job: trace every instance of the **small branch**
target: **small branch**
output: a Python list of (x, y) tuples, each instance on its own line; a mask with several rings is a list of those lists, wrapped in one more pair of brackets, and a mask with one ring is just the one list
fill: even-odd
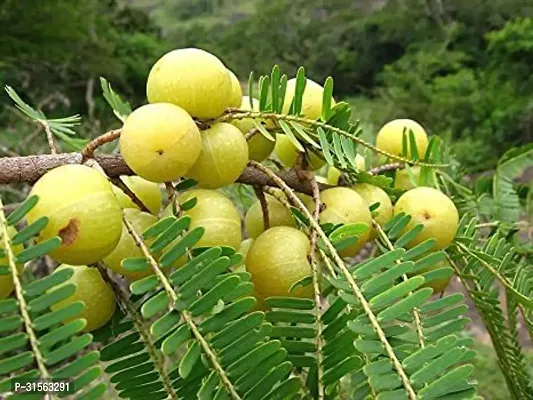
[(344, 262), (327, 236), (299, 198), (293, 192), (287, 184), (269, 169), (254, 161), (249, 161), (249, 165), (258, 169), (270, 177), (295, 205), (310, 221), (312, 228), (316, 230), (319, 236), (323, 241), (333, 260), (348, 282), (354, 294), (362, 306), (364, 311), (374, 328), (386, 352), (401, 380), (403, 386), (406, 390), (410, 400), (417, 400), (417, 395), (412, 386), (408, 377), (395, 353), (375, 315), (368, 302), (364, 296)]
[[(220, 364), (216, 355), (211, 348), (208, 343), (199, 331), (191, 315), (186, 311), (179, 312), (202, 347), (213, 367), (215, 369), (224, 385), (234, 400), (242, 400)], [(132, 236), (136, 244), (141, 250), (148, 261), (168, 296), (170, 300), (169, 305), (170, 309), (174, 309), (174, 305), (178, 299), (177, 295), (167, 278), (164, 274), (156, 261), (143, 241), (141, 236), (137, 233), (129, 221), (123, 216), (123, 220), (129, 232)]]
[(309, 259), (312, 269), (315, 306), (316, 328), (316, 337), (317, 349), (316, 353), (317, 361), (317, 374), (318, 396), (318, 400), (323, 400), (325, 397), (325, 389), (323, 381), (324, 370), (323, 369), (323, 342), (321, 317), (322, 313), (322, 303), (319, 280), (320, 274), (316, 255), (317, 245), (317, 238), (318, 232), (316, 228), (318, 224), (320, 209), (320, 195), (315, 176), (312, 172), (305, 171), (313, 190), (313, 200), (314, 202), (313, 219), (315, 223), (311, 229), (310, 240), (310, 248)]
[(49, 379), (51, 376), (46, 366), (44, 357), (39, 347), (39, 340), (34, 330), (32, 321), (28, 311), (28, 306), (25, 298), (23, 292), (22, 284), (19, 277), (14, 254), (11, 247), (11, 242), (7, 228), (7, 221), (3, 209), (3, 205), (0, 198), (0, 231), (3, 241), (3, 247), (7, 257), (8, 265), (13, 281), (14, 287), (22, 318), (24, 322), (25, 329), (29, 339), (32, 352), (35, 357), (35, 360), (42, 379)]
[(172, 206), (172, 212), (174, 216), (180, 217), (182, 213), (182, 211), (173, 185), (172, 182), (165, 182), (165, 188), (167, 193), (167, 197), (169, 201), (169, 204), (173, 205)]
[(123, 129), (117, 129), (108, 132), (96, 138), (86, 145), (86, 147), (81, 151), (82, 156), (82, 160), (84, 161), (90, 158), (93, 158), (94, 153), (97, 148), (105, 144), (113, 141), (119, 138)]
[(147, 351), (154, 363), (161, 378), (163, 384), (167, 393), (171, 399), (179, 399), (172, 385), (172, 381), (166, 372), (164, 364), (164, 359), (159, 351), (156, 347), (149, 333), (145, 330), (142, 319), (137, 310), (136, 311), (122, 289), (117, 283), (110, 278), (105, 267), (98, 263), (97, 268), (104, 279), (112, 288), (116, 296), (119, 306), (125, 314), (130, 317), (136, 329), (141, 336), (142, 340), (146, 344)]
[(136, 195), (119, 177), (114, 177), (116, 178), (110, 178), (113, 184), (119, 188), (131, 199), (133, 203), (139, 207), (141, 211), (148, 212), (150, 212), (148, 208), (146, 206)]
[[(69, 164), (81, 164), (83, 157), (81, 153), (62, 153), (54, 155), (36, 155), (20, 157), (6, 157), (0, 158), (0, 184), (6, 184), (27, 182), (32, 183), (36, 181), (43, 175), (50, 170), (59, 166)], [(122, 175), (134, 175), (134, 173), (127, 165), (120, 154), (95, 154), (93, 157), (109, 177), (116, 177)], [(273, 180), (267, 175), (254, 168), (249, 167), (245, 169), (237, 180), (238, 183), (259, 186), (270, 186), (277, 187)], [(300, 180), (297, 171), (291, 169), (289, 170), (276, 172), (276, 175), (284, 181), (293, 189), (298, 192), (312, 195), (312, 189), (309, 182)], [(319, 184), (320, 191), (333, 187), (331, 185)]]
[(268, 119), (276, 121), (282, 120), (303, 123), (311, 126), (318, 127), (328, 130), (348, 138), (361, 145), (368, 148), (377, 153), (402, 163), (406, 163), (412, 165), (424, 166), (437, 168), (450, 166), (447, 164), (432, 164), (417, 160), (413, 160), (392, 154), (385, 151), (344, 130), (320, 121), (289, 115), (281, 114), (241, 110), (237, 111), (230, 111), (215, 120), (215, 121), (220, 122), (250, 118), (259, 118)]
[[(418, 339), (421, 348), (425, 348), (425, 338), (422, 326), (420, 315), (418, 309), (414, 308), (412, 312), (415, 323)], [(395, 250), (393, 245), (386, 234), (378, 223), (374, 220), (372, 220), (374, 228), (377, 230), (379, 236), (385, 243), (389, 250)], [(402, 274), (402, 279), (404, 282), (409, 279), (406, 274)], [(396, 260), (396, 264), (401, 264), (401, 260)], [(412, 291), (410, 291), (408, 296), (412, 295)]]
[(51, 154), (58, 154), (58, 152), (53, 135), (53, 134), (47, 121), (45, 120), (38, 120), (38, 121), (42, 126), (46, 134), (47, 139), (49, 147), (51, 151)]
[(247, 142), (248, 141), (257, 134), (260, 134), (259, 130), (257, 128), (253, 128), (245, 134), (245, 138)]
[(261, 209), (262, 210), (263, 222), (264, 229), (265, 231), (270, 228), (270, 220), (269, 216), (268, 203), (266, 199), (266, 197), (263, 191), (259, 188), (255, 186), (254, 187), (254, 192), (260, 203)]
[(401, 163), (393, 163), (391, 164), (387, 164), (373, 168), (368, 171), (370, 174), (375, 175), (381, 174), (385, 172), (404, 169), (405, 168), (405, 164)]

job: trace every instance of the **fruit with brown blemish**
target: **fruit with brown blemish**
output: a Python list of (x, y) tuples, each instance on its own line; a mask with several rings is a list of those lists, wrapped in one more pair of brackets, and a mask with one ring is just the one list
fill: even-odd
[(307, 257), (310, 250), (310, 242), (306, 235), (297, 229), (292, 227), (279, 226), (268, 229), (256, 238), (248, 251), (246, 258), (246, 269), (251, 275), (251, 279), (254, 285), (254, 292), (257, 298), (260, 309), (264, 307), (263, 301), (268, 297), (277, 296), (311, 298), (313, 294), (312, 285), (296, 288), (293, 292), (289, 291), (292, 286), (303, 279), (312, 275), (312, 269)]
[[(133, 192), (133, 193), (152, 214), (157, 215), (160, 210), (162, 202), (162, 197), (160, 189), (157, 183), (148, 181), (138, 176), (121, 176), (120, 179), (125, 186)], [(139, 209), (139, 206), (135, 204), (131, 198), (121, 189), (113, 184), (113, 190), (121, 207), (124, 209), (132, 208)]]
[(50, 252), (50, 256), (63, 263), (78, 265), (92, 264), (110, 254), (119, 241), (122, 230), (122, 211), (113, 191), (112, 186), (103, 174), (92, 168), (82, 165), (65, 165), (50, 170), (37, 181), (30, 192), (30, 196), (35, 195), (39, 197), (38, 203), (26, 216), (28, 225), (43, 217), (49, 217), (49, 222), (36, 239), (39, 242), (58, 236), (63, 240), (60, 247)]
[[(281, 202), (271, 195), (266, 194), (265, 197), (267, 204), (270, 227), (283, 226), (295, 227), (296, 225), (293, 217), (291, 211), (286, 208)], [(265, 230), (264, 225), (263, 212), (261, 204), (258, 199), (250, 208), (246, 214), (245, 221), (245, 226), (248, 233), (252, 238), (256, 238), (258, 236)]]
[(322, 192), (320, 198), (321, 202), (325, 205), (325, 209), (320, 213), (319, 218), (320, 223), (343, 224), (361, 223), (367, 226), (366, 232), (360, 235), (356, 243), (340, 251), (339, 254), (344, 257), (350, 257), (355, 255), (363, 246), (368, 241), (372, 225), (372, 219), (368, 204), (360, 194), (350, 188), (342, 187), (335, 187), (337, 188), (328, 189)]
[(73, 266), (64, 264), (55, 269), (58, 271), (67, 268), (72, 268), (74, 273), (67, 281), (50, 291), (57, 290), (58, 288), (71, 283), (75, 285), (75, 293), (51, 306), (52, 311), (56, 311), (72, 304), (80, 301), (84, 303), (85, 307), (81, 312), (73, 317), (64, 320), (64, 323), (81, 318), (86, 320), (86, 325), (82, 331), (89, 332), (97, 329), (105, 325), (112, 317), (116, 309), (116, 301), (114, 293), (112, 289), (104, 280), (99, 271), (95, 268), (90, 268), (85, 265)]
[[(8, 267), (9, 271), (8, 275), (0, 275), (0, 300), (8, 297), (12, 292), (14, 288), (13, 277), (12, 279), (11, 271), (9, 268), (9, 262), (4, 241), (3, 232), (0, 228), (0, 250), (4, 252), (4, 256), (0, 257), (0, 265)], [(17, 256), (25, 247), (21, 244), (16, 245), (12, 245), (10, 246), (14, 256)], [(12, 226), (7, 227), (8, 237), (11, 238), (17, 233), (16, 229)], [(23, 264), (16, 264), (16, 267), (19, 274), (23, 271)]]
[(399, 198), (394, 207), (394, 216), (403, 213), (410, 215), (411, 219), (404, 231), (405, 232), (419, 224), (423, 224), (423, 230), (406, 246), (410, 248), (428, 239), (432, 238), (436, 240), (436, 245), (433, 250), (439, 250), (444, 248), (452, 242), (456, 234), (458, 228), (459, 220), (458, 210), (450, 198), (440, 191), (430, 187), (417, 187), (406, 192)]
[(120, 138), (120, 150), (126, 163), (136, 174), (149, 181), (156, 182), (172, 181), (185, 175), (197, 160), (201, 150), (201, 138), (199, 129), (190, 115), (183, 109), (175, 105), (167, 103), (159, 103), (145, 105), (138, 108), (129, 115), (124, 124)]
[[(108, 256), (103, 259), (103, 263), (111, 270), (124, 276), (132, 280), (137, 280), (154, 273), (151, 268), (144, 271), (129, 271), (122, 266), (122, 261), (127, 258), (131, 258), (144, 257), (144, 252), (137, 246), (133, 237), (129, 232), (125, 224), (123, 224), (122, 234), (119, 242), (112, 252)], [(133, 208), (129, 208), (124, 210), (125, 217), (131, 224), (136, 232), (140, 235), (147, 229), (158, 221), (154, 215)], [(146, 241), (149, 246), (153, 239)]]
[(215, 123), (209, 128), (201, 132), (202, 141), (200, 154), (195, 163), (190, 169), (186, 175), (196, 180), (201, 188), (212, 189), (216, 189), (235, 182), (245, 168), (248, 161), (248, 146), (244, 137), (239, 129), (233, 125), (228, 123)]

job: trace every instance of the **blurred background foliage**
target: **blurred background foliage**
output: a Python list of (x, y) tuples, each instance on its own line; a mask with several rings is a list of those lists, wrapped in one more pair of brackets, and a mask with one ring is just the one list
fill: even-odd
[[(533, 2), (526, 0), (175, 0), (3, 0), (0, 9), (0, 83), (12, 85), (29, 101), (50, 114), (79, 113), (85, 117), (84, 131), (89, 137), (107, 128), (112, 119), (101, 99), (98, 78), (102, 74), (136, 106), (144, 102), (146, 75), (155, 60), (170, 49), (187, 46), (202, 47), (216, 54), (245, 81), (250, 70), (266, 74), (275, 63), (291, 76), (299, 65), (305, 65), (309, 77), (320, 82), (330, 75), (335, 78), (335, 97), (350, 101), (355, 107), (355, 115), (365, 123), (367, 137), (372, 137), (386, 120), (398, 117), (408, 117), (418, 120), (431, 132), (453, 140), (456, 155), (472, 172), (493, 167), (499, 155), (512, 146), (531, 141), (533, 137), (533, 84)], [(31, 151), (34, 140), (25, 140), (31, 132), (21, 130), (10, 108), (1, 107), (0, 133), (17, 146), (17, 152)], [(2, 93), (2, 106), (10, 103)]]

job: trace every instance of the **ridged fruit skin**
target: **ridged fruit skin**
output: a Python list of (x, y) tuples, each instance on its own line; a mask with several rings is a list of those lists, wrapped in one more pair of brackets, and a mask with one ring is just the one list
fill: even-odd
[[(192, 218), (189, 230), (202, 226), (205, 230), (203, 237), (194, 247), (227, 246), (237, 249), (240, 244), (242, 239), (240, 215), (237, 209), (230, 199), (216, 191), (203, 189), (194, 189), (183, 193), (178, 197), (181, 204), (193, 198), (197, 197), (197, 203), (193, 208), (184, 212), (184, 214)], [(164, 216), (171, 214), (171, 209), (167, 207), (165, 211)]]
[[(11, 274), (7, 275), (0, 275), (0, 300), (7, 298), (12, 292), (14, 288), (13, 280)], [(17, 256), (25, 247), (21, 244), (16, 245), (10, 245), (14, 255)], [(13, 226), (8, 226), (7, 231), (8, 231), (8, 235), (11, 239), (17, 232)], [(8, 260), (7, 253), (4, 257), (0, 257), (0, 265), (8, 266)], [(2, 230), (0, 230), (0, 249), (5, 251), (4, 238), (3, 240)], [(17, 269), (19, 274), (23, 271), (23, 264), (16, 264)]]
[(394, 207), (394, 216), (402, 212), (412, 216), (411, 220), (404, 230), (405, 232), (418, 224), (423, 224), (425, 228), (406, 246), (410, 248), (428, 239), (432, 238), (436, 238), (436, 246), (431, 250), (438, 250), (442, 249), (450, 244), (454, 238), (458, 228), (459, 218), (458, 211), (451, 199), (439, 190), (428, 187), (417, 187), (406, 192), (399, 198)]
[[(249, 159), (259, 162), (264, 161), (273, 151), (276, 142), (268, 139), (260, 133), (256, 133), (252, 138), (248, 140)], [(239, 128), (239, 129), (244, 135), (255, 128), (254, 119), (250, 118), (244, 118), (246, 119), (232, 121), (232, 124)], [(242, 110), (251, 110), (249, 96), (244, 96), (239, 108)], [(255, 111), (259, 111), (259, 102), (256, 98), (252, 100), (254, 105), (253, 110)], [(266, 127), (272, 127), (272, 123), (266, 123)], [(260, 123), (265, 121), (258, 120)]]
[(64, 165), (51, 170), (41, 177), (32, 188), (30, 195), (39, 195), (39, 203), (25, 216), (29, 225), (38, 219), (45, 216), (49, 218), (49, 222), (36, 239), (39, 242), (58, 236), (62, 238), (62, 242), (59, 248), (49, 253), (51, 257), (62, 263), (77, 265), (85, 265), (94, 263), (110, 254), (117, 244), (120, 238), (122, 230), (122, 211), (109, 182), (100, 172), (87, 166), (81, 165)]
[(228, 73), (230, 76), (232, 88), (232, 93), (230, 101), (228, 105), (228, 107), (237, 108), (240, 106), (243, 98), (242, 91), (242, 89), (239, 81), (235, 74), (230, 70), (228, 68)]
[[(360, 194), (367, 203), (369, 207), (375, 203), (380, 203), (379, 207), (374, 211), (378, 213), (374, 218), (374, 219), (382, 228), (386, 222), (392, 218), (393, 210), (392, 202), (386, 192), (382, 189), (376, 186), (365, 183), (361, 183), (353, 186), (353, 190)], [(372, 240), (376, 238), (377, 234), (376, 230), (373, 227), (368, 238)]]
[[(156, 215), (159, 213), (162, 203), (162, 196), (158, 184), (146, 180), (137, 176), (121, 176), (120, 179), (137, 197), (147, 208), (152, 214)], [(139, 207), (133, 202), (131, 198), (118, 187), (113, 184), (113, 190), (121, 207), (124, 209), (132, 208), (139, 209)]]
[[(112, 252), (107, 257), (103, 259), (104, 264), (111, 270), (124, 276), (132, 280), (137, 280), (147, 276), (153, 274), (152, 268), (145, 271), (130, 271), (126, 269), (121, 265), (122, 261), (126, 258), (144, 257), (142, 250), (137, 246), (124, 223), (121, 237), (119, 242)], [(141, 234), (147, 229), (158, 221), (157, 217), (151, 214), (132, 208), (124, 210), (125, 217), (130, 221), (137, 233)]]
[(272, 296), (286, 296), (306, 298), (311, 298), (313, 294), (312, 286), (298, 288), (289, 294), (289, 290), (293, 284), (308, 276), (312, 275), (311, 267), (307, 258), (310, 248), (310, 241), (304, 233), (292, 227), (281, 226), (270, 228), (257, 237), (248, 252), (246, 259), (246, 269), (251, 275), (251, 279), (254, 285), (254, 291), (261, 309), (264, 307), (263, 300)]
[[(408, 172), (406, 169), (396, 170), (394, 188), (402, 190), (409, 190), (418, 187), (412, 183)], [(410, 168), (411, 172), (416, 183), (418, 186), (420, 179), (420, 167), (414, 166)]]
[(325, 210), (320, 213), (319, 220), (321, 224), (327, 223), (338, 224), (363, 223), (368, 226), (368, 230), (358, 238), (357, 243), (340, 251), (339, 254), (344, 257), (350, 257), (355, 255), (363, 246), (368, 241), (370, 232), (372, 228), (372, 219), (368, 204), (361, 195), (349, 188), (341, 187), (327, 189), (321, 193), (321, 200), (326, 206)]
[[(323, 94), (324, 88), (319, 84), (308, 78), (306, 84), (302, 98), (302, 113), (305, 118), (314, 120), (320, 118), (322, 111)], [(286, 94), (283, 109), (283, 113), (288, 113), (290, 108), (291, 103), (294, 97), (296, 85), (296, 78), (291, 78), (287, 83)], [(335, 105), (334, 99), (331, 99), (331, 108)]]
[(74, 271), (73, 276), (62, 285), (72, 283), (76, 285), (76, 290), (74, 294), (51, 306), (52, 311), (58, 310), (78, 301), (83, 301), (85, 304), (85, 309), (79, 314), (64, 321), (65, 323), (74, 320), (82, 318), (88, 321), (83, 331), (88, 332), (95, 330), (105, 325), (112, 317), (116, 309), (116, 302), (114, 293), (112, 289), (104, 280), (96, 268), (90, 268), (84, 265), (74, 266), (63, 264), (56, 268), (56, 271), (71, 267)]
[[(274, 152), (279, 159), (287, 168), (291, 168), (295, 166), (299, 153), (298, 149), (295, 147), (288, 137), (284, 134), (276, 134), (276, 142)], [(312, 152), (308, 152), (309, 157), (308, 158), (309, 166), (311, 170), (317, 170), (324, 166), (326, 162), (325, 160), (316, 155)]]
[(160, 103), (141, 106), (128, 116), (124, 124), (120, 140), (120, 150), (126, 163), (136, 174), (149, 181), (158, 182), (172, 181), (185, 175), (186, 173), (196, 161), (201, 151), (201, 139), (200, 132), (194, 121), (186, 111), (175, 105), (167, 103)]
[(408, 158), (411, 158), (411, 148), (409, 142), (409, 130), (412, 130), (416, 141), (418, 153), (421, 157), (424, 155), (428, 145), (428, 137), (426, 132), (422, 126), (417, 122), (410, 119), (396, 119), (385, 124), (380, 130), (377, 135), (376, 142), (376, 146), (380, 149), (394, 155), (401, 156), (403, 148), (403, 132), (405, 127), (408, 141)]
[[(297, 227), (291, 212), (282, 203), (272, 196), (266, 194), (265, 196), (268, 207), (270, 227), (282, 226)], [(247, 213), (245, 219), (245, 226), (248, 233), (252, 238), (255, 238), (261, 234), (264, 230), (264, 225), (262, 208), (259, 200), (257, 200), (250, 208)]]
[(196, 48), (184, 48), (171, 51), (161, 57), (153, 66), (149, 74), (147, 82), (147, 98), (150, 103), (171, 103), (181, 107), (194, 117), (201, 119), (215, 118), (221, 115), (230, 104), (232, 97), (232, 84), (231, 77), (223, 63), (214, 55), (204, 50)]
[(188, 172), (188, 176), (198, 181), (198, 186), (202, 188), (211, 189), (217, 189), (235, 182), (245, 168), (248, 161), (248, 147), (245, 139), (240, 130), (232, 124), (226, 123), (217, 123), (212, 125), (209, 129), (202, 131), (202, 148), (199, 156), (196, 162)]

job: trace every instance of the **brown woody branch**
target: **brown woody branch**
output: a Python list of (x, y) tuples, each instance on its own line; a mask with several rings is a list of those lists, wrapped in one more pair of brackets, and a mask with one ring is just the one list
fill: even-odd
[[(59, 166), (69, 164), (81, 164), (83, 157), (81, 153), (62, 153), (60, 154), (53, 154), (35, 155), (20, 157), (8, 157), (0, 158), (0, 184), (22, 183), (23, 182), (32, 183), (36, 181), (48, 171)], [(112, 178), (122, 175), (134, 175), (133, 171), (126, 165), (121, 155), (115, 154), (100, 154), (93, 157), (104, 170), (108, 176)], [(236, 182), (260, 187), (265, 186), (277, 186), (273, 180), (261, 171), (255, 168), (247, 166)], [(291, 170), (276, 172), (277, 175), (290, 186), (293, 190), (310, 195), (313, 193), (311, 185), (308, 180), (302, 180), (299, 176), (296, 170)], [(324, 190), (331, 186), (319, 184), (320, 190)]]

